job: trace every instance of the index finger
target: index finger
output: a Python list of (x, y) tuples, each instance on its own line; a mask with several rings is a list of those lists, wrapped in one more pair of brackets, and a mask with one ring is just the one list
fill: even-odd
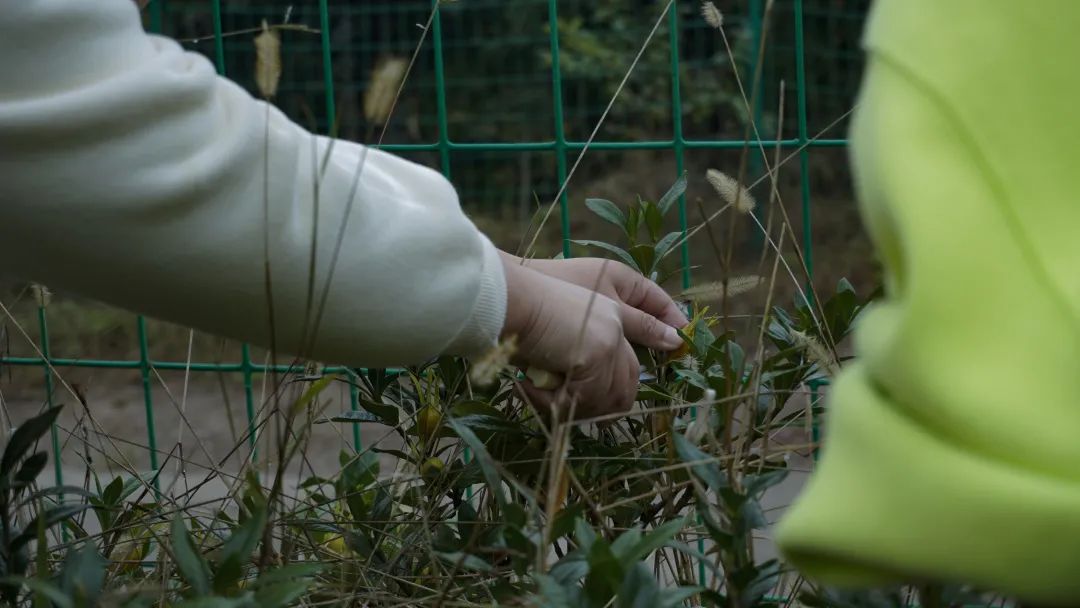
[(662, 322), (673, 327), (680, 328), (685, 327), (689, 321), (677, 303), (657, 284), (627, 267), (625, 275), (620, 272), (621, 276), (615, 277), (615, 288), (620, 300), (630, 306), (655, 317)]

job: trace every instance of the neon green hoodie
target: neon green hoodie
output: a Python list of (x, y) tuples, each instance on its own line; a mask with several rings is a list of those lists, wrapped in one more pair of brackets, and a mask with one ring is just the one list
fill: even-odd
[(856, 334), (857, 361), (840, 376), (832, 392), (823, 457), (806, 490), (779, 526), (778, 539), (783, 551), (806, 575), (837, 586), (865, 586), (919, 580), (964, 581), (1048, 604), (1080, 601), (1080, 244), (1080, 76), (1075, 63), (1080, 54), (1080, 0), (881, 0), (874, 6), (865, 37), (868, 66), (852, 133), (852, 155), (863, 216), (886, 266), (886, 300), (866, 315)]

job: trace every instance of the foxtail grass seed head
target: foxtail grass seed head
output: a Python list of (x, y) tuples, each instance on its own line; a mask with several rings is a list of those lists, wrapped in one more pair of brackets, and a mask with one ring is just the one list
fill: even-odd
[(408, 62), (402, 58), (396, 57), (387, 57), (380, 60), (376, 65), (372, 75), (370, 84), (365, 94), (363, 108), (365, 118), (369, 123), (383, 125), (388, 121), (399, 89), (407, 71)]
[(706, 283), (687, 289), (680, 294), (681, 298), (697, 302), (718, 301), (750, 292), (762, 284), (765, 280), (759, 276), (752, 275), (748, 276), (733, 277), (723, 281)]
[(819, 368), (830, 377), (834, 377), (839, 370), (839, 365), (832, 353), (816, 338), (804, 332), (796, 330), (790, 330), (790, 335), (794, 344), (803, 348), (808, 359), (818, 365)]
[(710, 1), (702, 2), (701, 12), (704, 19), (708, 25), (719, 30), (723, 24), (723, 13), (716, 7), (714, 3)]
[(276, 94), (281, 74), (281, 44), (279, 34), (270, 28), (265, 20), (262, 23), (262, 32), (256, 37), (254, 42), (256, 51), (255, 72), (255, 79), (258, 90), (264, 99), (272, 99)]
[(31, 285), (30, 290), (35, 302), (38, 306), (43, 308), (48, 306), (51, 301), (52, 293), (46, 286), (36, 283)]
[(491, 385), (497, 378), (499, 373), (509, 366), (511, 357), (516, 353), (517, 336), (511, 336), (499, 342), (496, 346), (474, 361), (470, 369), (470, 380), (475, 384), (481, 386)]
[(706, 174), (706, 178), (726, 204), (733, 206), (738, 213), (747, 214), (753, 211), (757, 204), (755, 199), (748, 190), (737, 181), (721, 171), (714, 169), (709, 169)]

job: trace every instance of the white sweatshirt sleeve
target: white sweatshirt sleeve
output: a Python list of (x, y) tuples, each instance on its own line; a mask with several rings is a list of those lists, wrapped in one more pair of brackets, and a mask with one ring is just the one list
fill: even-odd
[[(505, 316), (506, 284), (496, 249), (462, 213), (455, 190), (440, 174), (397, 157), (352, 143), (314, 136), (228, 80), (219, 77), (205, 57), (183, 51), (175, 42), (143, 33), (133, 0), (22, 0), (4, 3), (0, 26), (0, 264), (6, 272), (156, 317), (266, 347), (271, 344), (263, 248), (268, 242), (276, 345), (281, 352), (352, 365), (381, 366), (417, 362), (439, 353), (472, 355), (494, 344)], [(303, 347), (335, 257), (337, 261), (314, 347)], [(344, 222), (345, 238), (336, 252), (337, 236)], [(308, 295), (314, 251), (314, 291)]]

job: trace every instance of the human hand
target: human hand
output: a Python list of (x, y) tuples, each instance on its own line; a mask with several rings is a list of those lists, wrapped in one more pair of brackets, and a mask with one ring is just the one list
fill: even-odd
[[(502, 336), (516, 335), (518, 348), (514, 363), (563, 375), (565, 379), (557, 391), (543, 390), (527, 379), (521, 386), (535, 406), (555, 412), (557, 416), (582, 418), (626, 411), (633, 405), (638, 385), (639, 362), (629, 342), (626, 321), (627, 307), (602, 294), (550, 276), (520, 264), (508, 256), (503, 259), (508, 292), (507, 315)], [(669, 351), (683, 342), (672, 328), (670, 336), (658, 327), (671, 328), (658, 322), (653, 326), (631, 320), (633, 339), (653, 348)]]
[[(623, 263), (597, 258), (552, 259), (530, 259), (524, 261), (524, 266), (551, 277), (559, 279), (589, 290), (593, 290), (619, 303), (626, 336), (631, 342), (657, 350), (671, 350), (662, 344), (673, 343), (678, 334), (673, 329), (684, 327), (690, 322), (671, 297), (655, 283)], [(501, 251), (505, 264), (512, 262), (522, 265), (522, 259)]]

